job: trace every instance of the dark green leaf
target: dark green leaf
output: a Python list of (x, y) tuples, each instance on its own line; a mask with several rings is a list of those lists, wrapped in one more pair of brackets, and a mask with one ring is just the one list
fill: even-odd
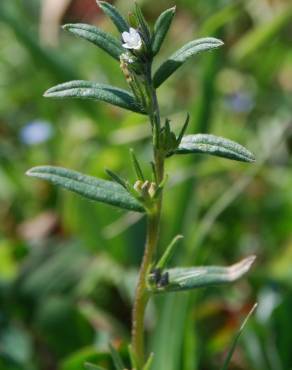
[(226, 357), (222, 368), (220, 369), (223, 370), (228, 370), (228, 367), (230, 363), (231, 359), (237, 345), (237, 343), (243, 331), (243, 330), (247, 323), (250, 317), (253, 313), (257, 306), (257, 304), (255, 304), (248, 314), (234, 338), (231, 346), (228, 352)]
[(255, 260), (255, 256), (251, 256), (229, 267), (208, 266), (200, 267), (167, 269), (163, 271), (163, 275), (168, 275), (167, 283), (153, 288), (153, 292), (158, 292), (181, 291), (210, 286), (214, 286), (231, 283), (237, 280), (247, 273)]
[(168, 9), (161, 14), (157, 20), (154, 27), (154, 33), (152, 41), (152, 50), (154, 55), (156, 55), (159, 51), (166, 36), (172, 22), (174, 15), (175, 15), (176, 7), (171, 7), (173, 8)]
[(145, 180), (143, 173), (143, 172), (140, 165), (138, 160), (133, 149), (131, 147), (130, 151), (131, 159), (133, 167), (133, 168), (138, 179), (144, 182)]
[(140, 212), (144, 212), (143, 208), (136, 199), (131, 196), (123, 187), (116, 183), (81, 174), (81, 173), (60, 167), (48, 166), (40, 166), (30, 169), (27, 173), (28, 176), (35, 177), (46, 180), (54, 184), (81, 195), (89, 199), (105, 203), (128, 210)]
[(198, 134), (196, 135), (190, 135), (184, 136), (178, 148), (175, 152), (175, 154), (182, 154), (197, 153), (208, 154), (212, 155), (245, 162), (252, 162), (256, 160), (253, 154), (245, 148), (239, 144), (233, 141), (220, 137), (208, 134)]
[(86, 370), (105, 370), (104, 368), (94, 364), (89, 363), (85, 363), (84, 365)]
[(211, 50), (219, 47), (223, 45), (223, 43), (221, 40), (214, 38), (203, 38), (195, 40), (188, 43), (181, 48), (172, 55), (159, 67), (154, 76), (154, 86), (157, 88), (168, 78), (185, 62), (190, 58), (195, 55), (203, 51)]
[(127, 189), (127, 181), (125, 180), (116, 173), (115, 172), (108, 169), (105, 169), (106, 172), (113, 180), (114, 181), (119, 184), (124, 188)]
[(111, 354), (112, 359), (114, 363), (116, 370), (125, 370), (126, 367), (125, 367), (121, 358), (117, 350), (110, 344), (109, 346)]
[(189, 113), (188, 113), (184, 124), (178, 136), (177, 140), (177, 144), (179, 147), (179, 143), (180, 144), (187, 129), (189, 124), (190, 117)]
[(145, 19), (141, 9), (138, 3), (136, 1), (135, 3), (135, 15), (144, 40), (146, 44), (150, 49), (151, 45), (151, 33), (148, 24)]
[(45, 97), (56, 98), (69, 98), (90, 99), (102, 101), (109, 103), (113, 105), (121, 107), (135, 112), (144, 114), (144, 112), (131, 93), (125, 90), (108, 85), (95, 83), (89, 81), (77, 80), (64, 83), (53, 87), (46, 91), (44, 95)]
[(102, 49), (114, 58), (118, 60), (120, 59), (120, 56), (124, 51), (120, 42), (116, 38), (94, 26), (89, 25), (85, 24), (65, 24), (63, 28), (77, 36), (82, 38), (94, 44)]
[(98, 5), (103, 11), (112, 21), (120, 32), (129, 31), (129, 26), (127, 22), (114, 6), (109, 3), (105, 1), (100, 1), (96, 0)]

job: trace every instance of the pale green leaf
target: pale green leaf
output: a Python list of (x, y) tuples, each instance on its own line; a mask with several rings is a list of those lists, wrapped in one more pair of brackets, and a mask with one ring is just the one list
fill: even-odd
[(220, 137), (208, 134), (199, 134), (195, 135), (188, 135), (183, 137), (179, 147), (175, 150), (174, 154), (186, 154), (195, 153), (208, 154), (221, 157), (235, 160), (245, 162), (251, 162), (255, 161), (254, 155), (248, 150), (241, 145), (233, 141)]
[(154, 32), (152, 42), (152, 49), (153, 55), (156, 55), (159, 51), (166, 36), (172, 22), (174, 15), (175, 15), (176, 7), (171, 7), (173, 8), (168, 9), (161, 14), (157, 20), (154, 26)]
[(40, 166), (30, 169), (27, 173), (28, 176), (34, 177), (46, 180), (58, 186), (79, 194), (84, 197), (92, 200), (101, 202), (132, 211), (144, 212), (144, 209), (137, 200), (133, 197), (120, 185), (114, 182), (101, 179), (90, 176), (84, 175), (78, 172), (60, 167), (48, 166)]
[(149, 356), (147, 361), (142, 370), (150, 370), (153, 362), (154, 357), (154, 353), (151, 353)]
[(94, 44), (105, 51), (115, 59), (120, 60), (120, 56), (124, 51), (120, 42), (115, 38), (109, 34), (94, 26), (85, 24), (81, 24), (75, 23), (77, 24), (67, 24), (63, 26), (64, 29), (72, 33), (77, 36), (86, 40)]
[(93, 100), (103, 101), (122, 108), (133, 111), (138, 113), (145, 114), (140, 105), (136, 101), (134, 96), (129, 92), (125, 90), (108, 85), (91, 82), (90, 81), (76, 80), (57, 85), (53, 87), (46, 91), (44, 95), (45, 97), (62, 99), (65, 98), (94, 99)]
[(153, 81), (155, 87), (158, 87), (166, 80), (184, 63), (190, 58), (199, 53), (205, 51), (211, 50), (219, 47), (223, 45), (223, 43), (221, 40), (214, 38), (202, 38), (200, 39), (194, 40), (188, 43), (181, 48), (172, 55), (159, 67), (154, 76)]
[(250, 256), (241, 261), (240, 262), (228, 267), (211, 266), (184, 268), (176, 268), (163, 270), (161, 276), (167, 277), (161, 285), (158, 281), (156, 286), (152, 286), (152, 291), (157, 293), (161, 292), (180, 291), (195, 289), (201, 287), (214, 286), (231, 283), (237, 280), (247, 273), (250, 269), (255, 260), (255, 256)]
[(112, 21), (115, 25), (119, 32), (129, 31), (129, 26), (127, 22), (114, 6), (109, 3), (105, 1), (100, 1), (96, 0), (98, 5), (102, 10)]

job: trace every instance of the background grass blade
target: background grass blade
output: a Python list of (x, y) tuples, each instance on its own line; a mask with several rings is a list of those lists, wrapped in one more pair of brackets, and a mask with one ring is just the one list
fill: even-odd
[(240, 328), (234, 339), (225, 359), (223, 366), (221, 369), (222, 370), (228, 370), (228, 367), (230, 363), (231, 359), (237, 345), (239, 339), (250, 317), (253, 313), (255, 310), (257, 306), (257, 303), (256, 303), (248, 314)]
[(123, 187), (116, 183), (81, 174), (81, 173), (60, 167), (45, 166), (31, 168), (27, 173), (28, 176), (34, 177), (46, 180), (54, 184), (81, 195), (89, 199), (109, 204), (121, 208), (139, 212), (144, 212), (143, 208), (136, 199), (131, 196)]

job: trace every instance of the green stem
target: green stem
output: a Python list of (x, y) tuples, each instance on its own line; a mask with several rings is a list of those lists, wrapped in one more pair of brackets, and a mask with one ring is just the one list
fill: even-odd
[[(162, 192), (153, 210), (147, 214), (147, 225), (146, 240), (143, 258), (139, 273), (138, 283), (136, 289), (133, 311), (132, 326), (132, 348), (140, 370), (143, 366), (145, 361), (144, 344), (144, 323), (146, 307), (150, 297), (150, 295), (147, 289), (147, 275), (153, 260), (153, 256), (157, 246), (159, 235), (161, 213), (162, 201)], [(153, 87), (151, 75), (151, 65), (148, 65), (146, 72), (146, 76), (150, 100), (149, 117), (152, 126), (153, 138), (153, 152), (155, 169), (158, 183), (162, 182), (164, 175), (164, 156), (159, 149), (159, 135), (161, 124), (159, 107), (155, 88)]]
[(140, 369), (143, 365), (145, 360), (144, 349), (144, 322), (145, 312), (148, 301), (150, 297), (148, 291), (147, 292), (146, 280), (149, 267), (151, 265), (153, 254), (155, 250), (157, 244), (159, 231), (159, 214), (148, 215), (147, 226), (147, 234), (144, 255), (139, 274), (138, 284), (137, 285), (134, 304), (133, 311), (132, 338), (132, 347)]

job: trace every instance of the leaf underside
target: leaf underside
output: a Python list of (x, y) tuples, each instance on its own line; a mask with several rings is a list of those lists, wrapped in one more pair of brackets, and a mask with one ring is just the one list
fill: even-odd
[(184, 136), (179, 146), (173, 154), (188, 154), (195, 153), (208, 154), (221, 157), (244, 162), (255, 162), (255, 157), (251, 152), (241, 145), (233, 141), (220, 137), (214, 135), (206, 134), (199, 134), (195, 135), (190, 135)]
[(44, 95), (45, 97), (62, 99), (64, 98), (68, 98), (91, 99), (99, 101), (103, 101), (137, 113), (146, 114), (141, 107), (136, 101), (134, 96), (129, 92), (125, 90), (108, 85), (96, 83), (88, 81), (79, 80), (75, 80), (61, 84), (55, 86), (46, 91)]
[(78, 172), (60, 167), (48, 166), (40, 166), (30, 169), (27, 173), (28, 176), (39, 178), (50, 182), (56, 185), (78, 194), (88, 199), (101, 202), (132, 211), (141, 212), (145, 211), (139, 202), (126, 191), (123, 187), (116, 183), (109, 181), (82, 174)]
[(119, 60), (121, 55), (124, 51), (120, 42), (115, 38), (109, 34), (96, 27), (91, 25), (85, 24), (75, 23), (77, 24), (67, 24), (63, 26), (63, 30), (64, 29), (71, 33), (94, 44), (106, 52), (110, 55), (117, 60)]
[(153, 80), (154, 86), (157, 88), (166, 80), (185, 62), (190, 58), (195, 55), (201, 52), (210, 50), (215, 49), (223, 45), (223, 43), (221, 40), (214, 38), (203, 38), (195, 40), (188, 43), (169, 57), (158, 69), (155, 74)]

